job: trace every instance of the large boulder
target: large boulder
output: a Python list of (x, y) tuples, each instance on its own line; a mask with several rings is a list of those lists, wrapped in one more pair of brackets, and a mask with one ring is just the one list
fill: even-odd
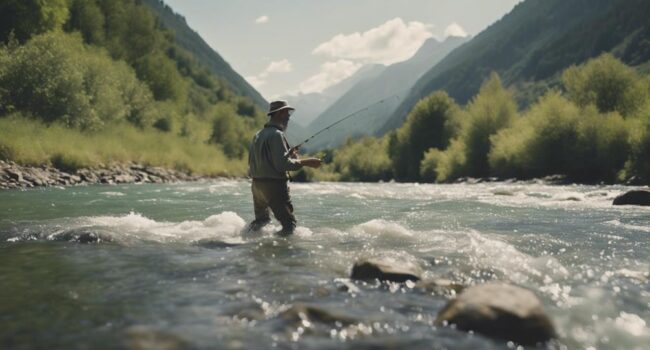
[(612, 205), (633, 205), (650, 206), (650, 190), (632, 190), (618, 196), (614, 200)]
[(437, 325), (454, 324), (459, 330), (472, 331), (491, 337), (511, 341), (524, 345), (532, 345), (550, 340), (556, 334), (551, 320), (544, 311), (541, 303), (534, 293), (526, 289), (511, 285), (499, 283), (488, 283), (467, 288), (455, 299), (450, 301), (439, 313), (436, 320)]
[(350, 278), (354, 280), (362, 280), (367, 281), (374, 280), (403, 283), (407, 281), (412, 281), (416, 282), (421, 279), (422, 271), (417, 265), (406, 262), (394, 262), (385, 260), (371, 259), (356, 261), (352, 269)]

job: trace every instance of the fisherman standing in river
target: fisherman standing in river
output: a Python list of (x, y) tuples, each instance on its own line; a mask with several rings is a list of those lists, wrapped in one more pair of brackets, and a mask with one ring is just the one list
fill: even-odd
[(249, 151), (249, 175), (252, 179), (252, 189), (255, 219), (249, 226), (249, 231), (256, 231), (270, 223), (269, 207), (282, 226), (282, 230), (278, 234), (287, 235), (292, 234), (296, 226), (296, 222), (290, 197), (288, 183), (289, 178), (287, 172), (298, 170), (305, 166), (315, 168), (321, 167), (321, 160), (317, 158), (298, 159), (298, 148), (291, 148), (284, 134), (287, 128), (291, 114), (296, 110), (285, 101), (272, 101), (269, 107), (269, 122), (259, 131), (254, 135)]

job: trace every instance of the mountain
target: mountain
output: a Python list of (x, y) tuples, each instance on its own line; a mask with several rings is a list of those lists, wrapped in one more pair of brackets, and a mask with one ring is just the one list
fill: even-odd
[(240, 75), (214, 50), (206, 43), (200, 35), (188, 26), (184, 17), (176, 13), (167, 5), (161, 0), (142, 0), (142, 3), (149, 7), (158, 16), (164, 27), (174, 32), (176, 42), (179, 46), (193, 54), (194, 57), (207, 67), (215, 74), (224, 79), (229, 83), (236, 94), (249, 97), (260, 107), (264, 110), (268, 107), (268, 103), (257, 90), (253, 87)]
[(580, 63), (609, 51), (629, 65), (638, 66), (650, 60), (650, 22), (647, 17), (650, 12), (650, 1), (644, 0), (527, 0), (515, 6), (513, 10), (479, 34), (466, 44), (454, 51), (420, 78), (399, 107), (382, 128), (383, 133), (400, 126), (417, 101), (437, 90), (444, 90), (459, 103), (465, 103), (477, 93), (481, 84), (492, 71), (497, 71), (506, 86), (516, 87), (519, 103), (523, 106), (528, 105), (547, 89), (557, 84), (560, 72), (571, 65)]
[(369, 78), (375, 77), (381, 73), (386, 67), (380, 64), (373, 64), (362, 67), (351, 76), (332, 86), (319, 93), (313, 93), (284, 96), (280, 98), (286, 100), (292, 105), (296, 107), (296, 116), (295, 121), (305, 128), (323, 112), (327, 108), (335, 101), (348, 91), (352, 87), (360, 81)]
[(359, 81), (329, 107), (309, 125), (309, 129), (314, 132), (349, 114), (368, 106), (370, 106), (383, 99), (388, 98), (384, 103), (372, 106), (369, 110), (363, 112), (365, 116), (356, 117), (333, 130), (325, 137), (315, 140), (311, 147), (315, 149), (327, 147), (334, 147), (343, 143), (348, 137), (375, 134), (399, 105), (399, 99), (417, 80), (424, 73), (442, 59), (450, 52), (467, 40), (465, 38), (451, 37), (442, 42), (432, 39), (426, 41), (413, 57), (405, 61), (393, 64), (387, 67), (379, 74)]

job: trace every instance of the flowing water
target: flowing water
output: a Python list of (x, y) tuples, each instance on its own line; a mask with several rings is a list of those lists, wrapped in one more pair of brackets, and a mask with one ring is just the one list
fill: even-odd
[[(368, 256), (421, 265), (427, 278), (445, 278), (468, 286), (492, 280), (507, 281), (533, 290), (541, 299), (561, 336), (558, 342), (545, 345), (552, 348), (650, 349), (650, 208), (610, 205), (613, 197), (630, 188), (619, 186), (551, 186), (536, 182), (432, 185), (382, 183), (378, 184), (291, 184), (291, 189), (299, 225), (296, 235), (285, 239), (272, 235), (280, 226), (269, 227), (260, 235), (242, 235), (245, 223), (253, 218), (249, 183), (241, 180), (205, 183), (72, 187), (0, 192), (0, 348), (14, 349), (193, 348), (325, 348), (508, 349), (515, 345), (434, 325), (435, 315), (452, 296), (422, 291), (410, 285), (381, 285), (347, 280), (353, 261)], [(332, 314), (332, 319), (295, 319), (288, 310), (297, 305), (308, 305)]]

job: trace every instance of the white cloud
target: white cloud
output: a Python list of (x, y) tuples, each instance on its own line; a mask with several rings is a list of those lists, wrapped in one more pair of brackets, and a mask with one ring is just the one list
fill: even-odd
[(340, 59), (341, 60), (325, 62), (320, 68), (320, 72), (303, 81), (299, 86), (300, 92), (305, 94), (310, 93), (317, 93), (321, 92), (328, 87), (333, 85), (354, 74), (363, 64), (348, 60)]
[(274, 61), (269, 64), (264, 72), (268, 74), (273, 73), (286, 73), (292, 71), (292, 66), (290, 62), (286, 59), (285, 59), (278, 61)]
[(257, 76), (249, 76), (245, 78), (251, 85), (257, 89), (261, 88), (262, 86), (266, 84), (266, 81), (265, 81), (261, 79)]
[(264, 24), (269, 22), (269, 17), (265, 15), (258, 17), (255, 21), (255, 23), (260, 24)]
[(282, 60), (270, 62), (268, 66), (261, 72), (255, 76), (250, 76), (246, 77), (247, 81), (256, 88), (258, 88), (266, 84), (266, 80), (271, 74), (287, 73), (293, 70), (292, 64), (286, 59), (282, 59)]
[(452, 36), (459, 37), (466, 37), (469, 35), (466, 31), (462, 26), (455, 22), (453, 22), (447, 26), (444, 32), (444, 38)]
[(312, 54), (323, 54), (334, 58), (358, 61), (364, 63), (381, 63), (387, 65), (408, 59), (416, 52), (427, 39), (434, 35), (430, 32), (431, 26), (420, 22), (414, 21), (406, 23), (399, 17), (390, 20), (379, 26), (361, 33), (357, 32), (349, 34), (338, 34), (328, 41), (321, 44), (313, 50)]

